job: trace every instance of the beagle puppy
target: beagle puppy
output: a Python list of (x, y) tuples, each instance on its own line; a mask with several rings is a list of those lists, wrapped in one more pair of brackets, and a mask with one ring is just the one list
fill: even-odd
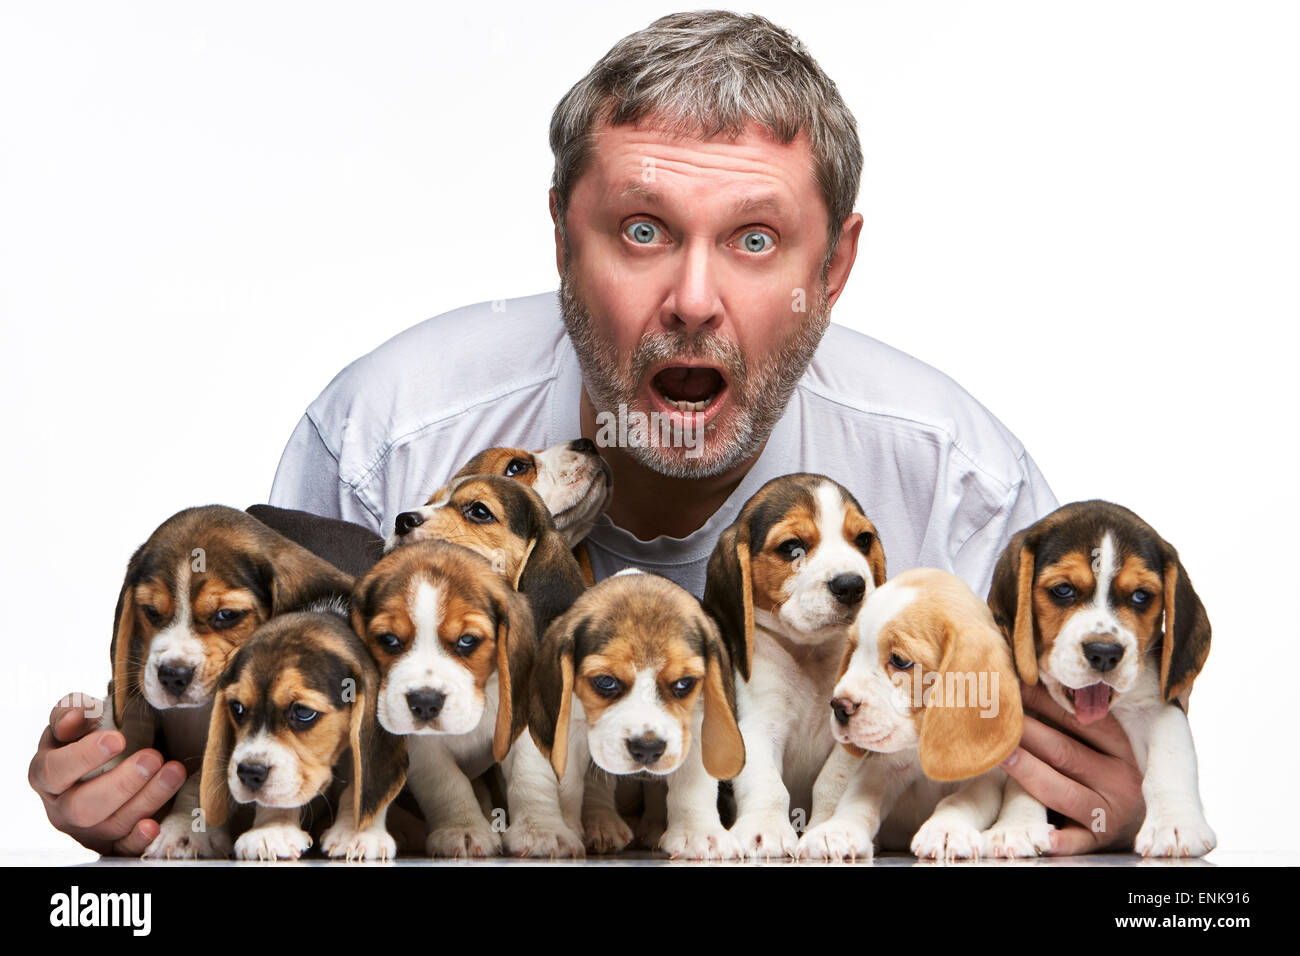
[(607, 504), (612, 490), (612, 473), (593, 442), (583, 437), (536, 452), (510, 447), (497, 447), (485, 450), (472, 458), (453, 475), (453, 479), (476, 474), (492, 474), (511, 478), (532, 488), (540, 497), (552, 515), (557, 528), (572, 548), (587, 535)]
[[(429, 828), (425, 847), (430, 856), (490, 856), (502, 852), (534, 856), (582, 856), (582, 841), (561, 819), (555, 780), (542, 756), (528, 739), (511, 746), (526, 724), (526, 696), (538, 640), (527, 600), (479, 553), (448, 541), (426, 540), (403, 546), (389, 553), (357, 583), (352, 599), (352, 622), (378, 662), (377, 720), (391, 733), (405, 735), (410, 756), (409, 786)], [(481, 807), (470, 782), (499, 761), (506, 781), (509, 824), (503, 837)]]
[[(1173, 546), (1132, 511), (1098, 500), (1067, 504), (1014, 536), (997, 563), (987, 603), (1012, 647), (1019, 678), (1030, 685), (1042, 680), (1053, 699), (1084, 725), (1114, 714), (1126, 733), (1142, 773), (1146, 816), (1133, 845), (1138, 854), (1157, 857), (1200, 856), (1215, 848), (1217, 838), (1204, 818), (1199, 792), (1196, 755), (1188, 721), (1177, 697), (1191, 688), (1208, 655), (1211, 637), (1210, 621)], [(1049, 828), (1044, 807), (1015, 786), (1015, 814), (1005, 813), (987, 837), (993, 852), (1024, 857), (1046, 849)]]
[(407, 762), (403, 740), (386, 732), (376, 719), (378, 681), (375, 663), (342, 614), (310, 611), (280, 615), (261, 627), (234, 655), (217, 686), (203, 764), (201, 805), (209, 825), (225, 823), (231, 796), (238, 804), (257, 804), (253, 825), (234, 842), (235, 857), (246, 860), (296, 859), (312, 845), (312, 838), (302, 827), (302, 810), (336, 781), (345, 782), (334, 823), (321, 838), (322, 852), (351, 860), (394, 858), (396, 843), (384, 828), (387, 808), (404, 784)]
[(166, 758), (184, 761), (190, 772), (156, 838), (143, 855), (148, 858), (227, 857), (231, 840), (221, 827), (194, 830), (192, 814), (199, 804), (198, 769), (203, 756), (213, 690), (231, 654), (271, 617), (319, 599), (348, 596), (354, 579), (241, 511), (218, 505), (185, 509), (161, 524), (130, 559), (115, 610), (111, 648), (112, 674), (101, 728), (122, 730), (128, 741), (123, 752), (109, 767), (144, 747), (159, 746)]
[(908, 847), (919, 858), (956, 859), (979, 857), (983, 846), (982, 831), (993, 823), (1001, 806), (1005, 774), (997, 765), (1017, 746), (1023, 723), (1019, 687), (1010, 654), (987, 606), (957, 576), (937, 569), (913, 569), (875, 590), (863, 607), (848, 642), (830, 703), (830, 733), (852, 759), (862, 753), (828, 819), (814, 820), (799, 844), (800, 857), (871, 859), (873, 837), (889, 848)]
[(528, 728), (537, 746), (550, 760), (559, 784), (564, 817), (577, 830), (579, 814), (591, 812), (583, 804), (584, 781), (590, 764), (611, 775), (666, 780), (667, 827), (657, 846), (671, 856), (700, 859), (736, 857), (739, 849), (719, 818), (717, 779), (735, 778), (745, 764), (745, 745), (737, 722), (734, 677), (730, 657), (717, 627), (692, 594), (665, 578), (629, 569), (603, 581), (587, 591), (544, 635), (534, 671)]
[(565, 611), (586, 587), (581, 571), (564, 536), (559, 533), (544, 502), (537, 493), (520, 481), (496, 475), (476, 474), (455, 478), (432, 496), (424, 507), (397, 515), (394, 534), (387, 539), (386, 551), (417, 541), (436, 539), (459, 544), (484, 556), (529, 601), (538, 629), (543, 629), (557, 616)]
[[(885, 555), (876, 530), (850, 492), (826, 476), (793, 473), (767, 482), (746, 502), (735, 522), (723, 532), (709, 560), (703, 606), (716, 620), (743, 682), (737, 685), (738, 713), (747, 752), (746, 767), (733, 782), (737, 813), (731, 832), (742, 853), (749, 856), (794, 856), (799, 838), (791, 819), (792, 806), (802, 819), (817, 815), (820, 808), (812, 803), (814, 782), (825, 767), (833, 742), (825, 732), (824, 713), (852, 626), (864, 599), (885, 582)], [(845, 767), (831, 775), (843, 781)]]

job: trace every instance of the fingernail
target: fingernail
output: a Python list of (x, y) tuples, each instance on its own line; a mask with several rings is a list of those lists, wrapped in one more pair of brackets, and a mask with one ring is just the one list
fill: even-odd
[(136, 763), (137, 772), (142, 776), (148, 778), (153, 776), (160, 768), (162, 764), (161, 756), (155, 754), (145, 754), (140, 757)]
[(164, 767), (163, 771), (160, 778), (162, 784), (169, 789), (178, 789), (187, 777), (184, 768), (178, 764), (173, 763)]
[(1021, 752), (1021, 748), (1017, 747), (1001, 762), (1000, 766), (1005, 769), (1009, 769), (1014, 766), (1018, 762)]
[(125, 745), (124, 737), (120, 733), (110, 732), (100, 737), (98, 745), (102, 753), (107, 757), (111, 757), (116, 755), (121, 752)]

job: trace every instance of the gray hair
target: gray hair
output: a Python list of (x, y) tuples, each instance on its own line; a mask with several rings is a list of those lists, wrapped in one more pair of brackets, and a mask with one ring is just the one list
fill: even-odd
[(556, 161), (551, 184), (556, 193), (556, 217), (562, 241), (565, 237), (565, 213), (573, 186), (585, 168), (598, 126), (631, 124), (651, 114), (656, 125), (676, 135), (706, 138), (741, 135), (747, 120), (756, 122), (785, 144), (806, 130), (814, 160), (814, 174), (829, 213), (828, 244), (823, 276), (858, 195), (863, 159), (855, 121), (832, 82), (796, 37), (761, 16), (717, 10), (670, 14), (619, 41), (557, 104), (550, 125), (550, 144)]

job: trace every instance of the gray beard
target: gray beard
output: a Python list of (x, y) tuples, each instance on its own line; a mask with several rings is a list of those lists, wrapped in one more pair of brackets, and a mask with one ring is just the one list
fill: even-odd
[(636, 405), (636, 388), (651, 367), (675, 359), (703, 360), (727, 371), (730, 407), (724, 420), (710, 423), (689, 457), (685, 447), (630, 443), (623, 448), (640, 465), (670, 478), (705, 478), (719, 475), (742, 463), (759, 451), (783, 413), (792, 393), (814, 355), (831, 317), (825, 279), (820, 282), (809, 314), (763, 363), (751, 367), (742, 350), (733, 342), (706, 331), (690, 336), (683, 332), (646, 333), (638, 343), (625, 367), (613, 345), (597, 333), (597, 324), (575, 291), (567, 261), (560, 283), (560, 303), (563, 320), (580, 364), (585, 387), (596, 412), (617, 415), (620, 404), (630, 412), (650, 412)]

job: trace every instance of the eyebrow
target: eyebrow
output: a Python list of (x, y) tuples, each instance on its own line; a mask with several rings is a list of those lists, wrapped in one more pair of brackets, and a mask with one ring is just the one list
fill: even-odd
[[(736, 216), (749, 214), (759, 211), (782, 211), (784, 207), (776, 195), (768, 193), (744, 197), (733, 204), (729, 210), (730, 214)], [(618, 197), (620, 199), (637, 199), (649, 204), (666, 205), (661, 194), (637, 181), (632, 181), (625, 184)]]

